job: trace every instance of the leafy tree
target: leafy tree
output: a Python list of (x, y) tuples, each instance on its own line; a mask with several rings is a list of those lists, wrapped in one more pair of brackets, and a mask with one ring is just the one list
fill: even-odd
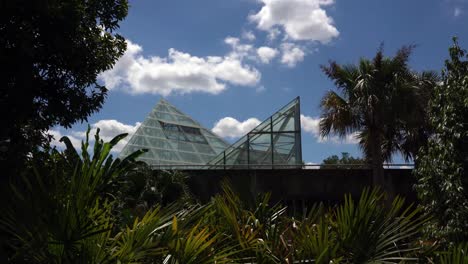
[[(341, 155), (341, 159), (339, 156), (335, 155), (330, 156), (323, 160), (324, 168), (357, 168), (365, 166), (366, 162), (364, 159), (351, 156), (348, 152), (342, 152)], [(343, 165), (352, 165), (350, 166), (341, 166)], [(353, 166), (355, 165), (364, 165), (362, 166)], [(338, 166), (332, 166), (334, 165), (340, 165)]]
[(435, 129), (435, 135), (430, 139), (428, 144), (417, 157), (417, 165), (416, 174), (418, 179), (417, 190), (423, 206), (426, 210), (434, 215), (434, 221), (429, 225), (427, 230), (430, 236), (443, 239), (447, 241), (468, 241), (468, 126), (468, 61), (465, 57), (467, 52), (460, 48), (455, 37), (453, 45), (449, 50), (450, 59), (446, 60), (444, 69), (442, 73), (443, 80), (441, 84), (436, 87), (429, 114), (431, 123)]
[(414, 46), (405, 46), (398, 50), (394, 57), (384, 57), (382, 46), (372, 60), (361, 58), (357, 65), (340, 65), (333, 61), (327, 66), (322, 66), (323, 71), (334, 83), (339, 91), (329, 91), (322, 99), (321, 104), (322, 112), (320, 126), (322, 136), (327, 136), (332, 133), (344, 137), (348, 134), (357, 133), (359, 144), (364, 153), (365, 158), (372, 164), (374, 184), (384, 186), (383, 161), (390, 161), (394, 152), (401, 152), (406, 159), (413, 158), (419, 146), (425, 142), (430, 132), (426, 123), (426, 111), (431, 92), (438, 78), (436, 74), (431, 72), (416, 73), (410, 70), (408, 61)]
[(4, 168), (14, 169), (20, 167), (26, 156), (30, 156), (31, 150), (47, 141), (44, 132), (56, 125), (69, 127), (76, 122), (86, 120), (89, 115), (101, 108), (106, 95), (106, 88), (97, 82), (97, 76), (100, 72), (110, 69), (126, 48), (126, 43), (123, 37), (115, 33), (120, 21), (126, 17), (128, 8), (127, 0), (39, 0), (31, 1), (20, 0), (16, 1), (2, 1), (0, 13), (0, 59), (5, 66), (0, 73), (0, 112), (3, 113), (0, 134), (0, 161)]

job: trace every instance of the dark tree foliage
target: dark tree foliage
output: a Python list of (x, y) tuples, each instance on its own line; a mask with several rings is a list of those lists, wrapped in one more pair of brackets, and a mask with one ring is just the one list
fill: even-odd
[(330, 156), (323, 160), (323, 164), (326, 165), (321, 167), (325, 168), (356, 168), (365, 167), (367, 163), (365, 159), (360, 158), (351, 156), (348, 152), (342, 152), (341, 155), (341, 159), (338, 155), (334, 155)]
[(26, 157), (37, 147), (48, 141), (44, 134), (48, 129), (56, 125), (68, 127), (78, 121), (85, 121), (89, 115), (101, 108), (107, 92), (106, 88), (97, 83), (98, 74), (111, 68), (127, 47), (123, 37), (115, 33), (120, 21), (126, 17), (128, 8), (127, 0), (36, 0), (32, 1), (17, 0), (13, 1), (0, 1), (0, 60), (4, 66), (0, 72), (0, 111), (2, 115), (2, 125), (0, 131), (0, 162), (11, 169), (20, 166)]
[(442, 73), (443, 79), (442, 84), (436, 87), (430, 110), (430, 121), (435, 130), (435, 134), (418, 157), (416, 174), (418, 179), (417, 190), (422, 203), (425, 209), (434, 215), (434, 221), (428, 226), (427, 230), (430, 236), (443, 239), (449, 242), (458, 241), (468, 241), (468, 180), (467, 176), (468, 150), (468, 60), (464, 58), (467, 52), (460, 48), (455, 37), (454, 44), (449, 50), (450, 59), (445, 62), (446, 67)]

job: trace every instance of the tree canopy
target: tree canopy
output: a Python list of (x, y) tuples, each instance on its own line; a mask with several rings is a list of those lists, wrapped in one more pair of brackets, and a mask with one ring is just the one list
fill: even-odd
[[(330, 156), (323, 160), (324, 168), (352, 168), (361, 167), (355, 165), (365, 165), (367, 162), (363, 159), (358, 157), (354, 157), (352, 156), (347, 152), (342, 152), (341, 155), (341, 159), (338, 155), (334, 155)], [(332, 166), (334, 165), (339, 165), (337, 166)], [(345, 166), (345, 165), (349, 165), (350, 166)]]
[(7, 163), (9, 168), (13, 167), (38, 146), (48, 139), (43, 133), (55, 125), (69, 127), (77, 121), (85, 121), (89, 115), (101, 108), (107, 93), (106, 88), (98, 83), (97, 78), (98, 74), (110, 68), (124, 52), (126, 48), (125, 39), (114, 31), (119, 28), (119, 23), (127, 16), (128, 4), (126, 0), (43, 0), (31, 1), (20, 0), (16, 1), (3, 1), (0, 10), (0, 59), (5, 67), (0, 72), (0, 112), (4, 113), (0, 133), (0, 162)]
[(435, 88), (434, 96), (431, 102), (429, 115), (431, 123), (435, 130), (434, 135), (430, 139), (428, 144), (418, 156), (416, 174), (418, 179), (417, 190), (422, 203), (426, 211), (432, 213), (435, 217), (428, 229), (430, 236), (444, 238), (450, 242), (468, 240), (468, 156), (468, 58), (466, 51), (460, 48), (455, 37), (453, 45), (449, 50), (450, 57), (445, 63), (445, 68), (442, 73), (442, 83)]

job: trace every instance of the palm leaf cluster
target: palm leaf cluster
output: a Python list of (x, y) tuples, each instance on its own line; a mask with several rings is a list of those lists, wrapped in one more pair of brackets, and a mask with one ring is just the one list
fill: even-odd
[(322, 112), (320, 126), (322, 136), (336, 134), (343, 138), (349, 135), (357, 138), (366, 158), (373, 166), (375, 180), (382, 186), (383, 177), (382, 166), (384, 161), (391, 161), (392, 155), (398, 152), (402, 154), (406, 160), (413, 159), (419, 147), (426, 142), (430, 132), (427, 115), (428, 102), (434, 87), (438, 80), (438, 76), (433, 72), (424, 72), (420, 73), (410, 70), (408, 62), (414, 46), (405, 46), (398, 50), (394, 57), (384, 57), (382, 46), (372, 60), (361, 58), (357, 65), (340, 65), (333, 61), (327, 66), (322, 66), (322, 70), (335, 84), (337, 91), (329, 91), (322, 99), (321, 104)]
[[(119, 136), (107, 144), (101, 141), (98, 133), (95, 138), (93, 157), (87, 152), (88, 140), (83, 143), (81, 154), (75, 152), (67, 138), (63, 139), (69, 147), (62, 153), (54, 152), (48, 164), (36, 164), (22, 176), (20, 182), (12, 183), (9, 195), (10, 199), (0, 219), (1, 229), (6, 238), (2, 246), (8, 249), (9, 263), (171, 263), (177, 264), (204, 263), (398, 263), (417, 260), (421, 248), (418, 237), (422, 224), (428, 219), (420, 210), (405, 206), (402, 198), (396, 198), (391, 205), (384, 206), (384, 194), (377, 189), (365, 190), (357, 201), (348, 195), (341, 206), (330, 208), (317, 204), (299, 218), (289, 216), (287, 208), (280, 204), (270, 205), (270, 194), (262, 194), (248, 202), (241, 200), (228, 183), (223, 184), (222, 192), (205, 205), (182, 202), (177, 202), (166, 205), (156, 203), (127, 223), (122, 224), (115, 213), (120, 195), (114, 195), (126, 176), (130, 178), (138, 164), (135, 159), (142, 151), (123, 160), (113, 159), (109, 151), (124, 136)], [(452, 257), (450, 253), (444, 253), (446, 257)]]

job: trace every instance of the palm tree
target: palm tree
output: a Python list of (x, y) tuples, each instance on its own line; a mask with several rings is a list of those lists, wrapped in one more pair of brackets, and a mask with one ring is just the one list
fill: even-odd
[(384, 57), (382, 45), (372, 60), (361, 58), (358, 65), (340, 65), (333, 61), (327, 66), (320, 66), (324, 72), (334, 83), (339, 91), (329, 91), (322, 99), (321, 104), (322, 112), (320, 124), (321, 136), (327, 136), (333, 133), (343, 137), (349, 134), (355, 134), (359, 140), (359, 145), (372, 166), (374, 184), (384, 186), (384, 180), (383, 161), (391, 161), (393, 153), (401, 152), (406, 160), (412, 159), (421, 145), (426, 141), (429, 133), (427, 122), (426, 111), (431, 93), (438, 79), (437, 74), (430, 72), (416, 73), (409, 68), (408, 61), (414, 46), (404, 46), (397, 51), (395, 57)]

